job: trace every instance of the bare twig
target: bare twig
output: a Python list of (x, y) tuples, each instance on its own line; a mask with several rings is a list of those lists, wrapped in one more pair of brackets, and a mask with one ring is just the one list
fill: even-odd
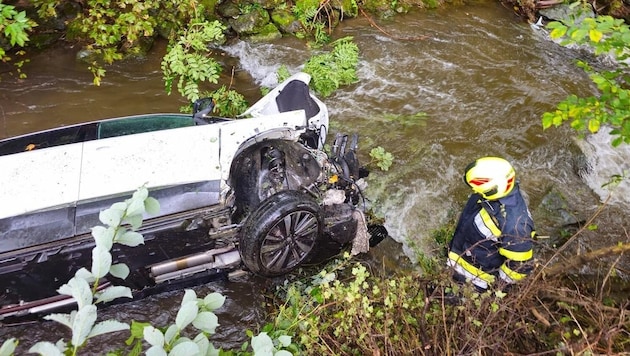
[(574, 256), (566, 262), (561, 264), (558, 264), (543, 271), (544, 276), (553, 276), (567, 273), (576, 267), (583, 265), (591, 261), (599, 259), (606, 256), (622, 254), (626, 252), (630, 251), (630, 244), (621, 244), (619, 245), (611, 246), (603, 248), (584, 254)]

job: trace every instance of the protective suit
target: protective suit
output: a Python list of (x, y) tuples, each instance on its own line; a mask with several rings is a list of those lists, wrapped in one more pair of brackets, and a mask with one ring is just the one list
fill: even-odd
[(485, 290), (491, 285), (501, 281), (503, 286), (512, 284), (523, 279), (531, 272), (533, 255), (532, 238), (535, 234), (534, 223), (515, 179), (514, 170), (508, 162), (500, 158), (492, 157), (485, 157), (474, 162), (467, 167), (464, 179), (474, 190), (461, 214), (452, 239), (450, 243), (447, 264), (454, 270), (454, 278), (458, 281), (470, 281), (480, 290)]

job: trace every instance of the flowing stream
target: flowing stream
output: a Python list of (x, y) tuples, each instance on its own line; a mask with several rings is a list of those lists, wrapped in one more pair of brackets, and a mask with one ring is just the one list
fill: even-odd
[[(583, 221), (609, 193), (599, 188), (612, 176), (628, 169), (630, 150), (613, 150), (605, 134), (582, 141), (586, 154), (583, 166), (576, 166), (575, 132), (565, 127), (542, 131), (541, 116), (570, 94), (590, 95), (594, 89), (586, 75), (573, 64), (573, 58), (582, 54), (549, 41), (544, 32), (534, 29), (494, 1), (397, 16), (392, 22), (378, 22), (378, 29), (365, 18), (346, 20), (336, 29), (335, 38), (353, 36), (360, 49), (359, 81), (324, 99), (330, 111), (334, 131), (359, 132), (362, 162), (368, 163), (370, 148), (381, 146), (395, 156), (394, 164), (387, 173), (373, 169), (367, 194), (375, 210), (386, 218), (386, 225), (394, 241), (379, 246), (374, 258), (416, 258), (418, 252), (432, 254), (431, 233), (458, 213), (470, 192), (462, 180), (462, 170), (471, 160), (488, 155), (502, 156), (513, 162), (541, 234), (554, 234), (558, 229), (540, 208), (550, 191), (559, 191), (575, 209), (569, 211)], [(77, 48), (52, 50), (33, 55), (30, 63), (23, 68), (29, 79), (18, 81), (3, 72), (0, 84), (0, 138), (87, 120), (140, 113), (177, 111), (184, 102), (176, 95), (166, 96), (159, 63), (166, 48), (160, 43), (147, 59), (117, 64), (109, 68), (101, 87), (93, 87), (91, 73), (74, 59)], [(234, 67), (234, 85), (251, 103), (260, 97), (259, 85), (273, 86), (275, 79), (274, 72), (282, 64), (294, 72), (315, 52), (298, 39), (285, 38), (274, 42), (255, 44), (239, 41), (228, 44), (222, 49), (229, 55), (217, 57), (225, 65), (224, 78), (226, 84)], [(213, 338), (217, 346), (236, 347), (246, 340), (244, 329), (255, 330), (263, 318), (261, 290), (266, 282), (248, 275), (234, 281), (213, 283), (196, 288), (199, 294), (218, 291), (228, 296), (229, 303), (219, 312), (219, 334)], [(106, 310), (107, 315), (121, 320), (140, 319), (166, 323), (175, 313), (182, 294), (173, 292)], [(602, 245), (621, 239), (619, 231), (629, 228), (625, 212), (630, 205), (628, 181), (624, 181), (614, 193), (599, 232)], [(19, 337), (26, 346), (39, 339), (54, 341), (68, 336), (56, 323), (39, 323), (21, 327), (1, 328), (0, 340), (13, 336)], [(108, 341), (95, 340), (88, 351), (98, 353), (109, 348)]]

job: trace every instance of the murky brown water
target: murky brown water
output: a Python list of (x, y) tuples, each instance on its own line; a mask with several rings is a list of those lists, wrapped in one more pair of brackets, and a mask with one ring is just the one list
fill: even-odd
[[(513, 161), (534, 212), (549, 190), (560, 189), (568, 200), (580, 201), (584, 212), (593, 211), (598, 199), (574, 172), (571, 144), (573, 133), (565, 128), (542, 131), (539, 117), (570, 93), (586, 95), (592, 90), (589, 79), (571, 63), (575, 52), (558, 47), (496, 3), (482, 3), (476, 5), (422, 12), (396, 17), (395, 22), (379, 23), (380, 27), (396, 38), (414, 38), (421, 35), (429, 36), (424, 40), (397, 40), (373, 27), (363, 18), (347, 21), (337, 30), (336, 37), (353, 36), (360, 49), (359, 82), (325, 98), (335, 130), (360, 132), (363, 162), (367, 162), (370, 147), (381, 146), (395, 155), (395, 163), (388, 172), (372, 172), (368, 194), (375, 208), (386, 217), (389, 232), (398, 242), (379, 246), (376, 258), (401, 255), (401, 249), (413, 259), (415, 253), (408, 241), (431, 253), (430, 233), (459, 210), (469, 192), (461, 180), (462, 167), (479, 156), (500, 155)], [(177, 95), (167, 96), (164, 92), (159, 63), (165, 48), (161, 44), (147, 60), (118, 64), (109, 69), (102, 87), (92, 87), (90, 73), (74, 60), (74, 50), (55, 50), (34, 56), (24, 70), (30, 75), (27, 80), (17, 82), (4, 75), (0, 84), (0, 138), (87, 120), (138, 113), (176, 111), (183, 102)], [(302, 41), (283, 39), (273, 43), (261, 44), (233, 43), (223, 49), (235, 58), (220, 58), (227, 66), (225, 74), (235, 65), (235, 85), (251, 102), (259, 97), (258, 84), (270, 84), (275, 70), (283, 63), (294, 71), (312, 54)], [(254, 329), (262, 319), (260, 290), (265, 282), (249, 277), (238, 281), (205, 285), (199, 291), (220, 291), (228, 296), (230, 303), (219, 316), (221, 334), (215, 340), (231, 347), (245, 341), (244, 328)], [(133, 318), (165, 321), (172, 316), (182, 294), (172, 293), (116, 308), (112, 315), (121, 319)], [(51, 324), (43, 323), (26, 327), (0, 331), (0, 341), (12, 334), (27, 340), (57, 340), (59, 334), (50, 330)], [(624, 199), (606, 217), (609, 225), (626, 226)], [(619, 237), (616, 231), (599, 230), (607, 242)], [(544, 216), (537, 216), (542, 234), (557, 227), (545, 225)], [(107, 342), (91, 346), (96, 354)]]

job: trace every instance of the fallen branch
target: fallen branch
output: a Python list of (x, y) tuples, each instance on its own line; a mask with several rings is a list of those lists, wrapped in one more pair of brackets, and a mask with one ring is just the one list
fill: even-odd
[(559, 263), (551, 267), (544, 269), (542, 272), (545, 277), (550, 277), (567, 273), (575, 268), (583, 265), (591, 261), (599, 259), (608, 256), (621, 254), (630, 251), (630, 243), (626, 244), (623, 243), (618, 245), (603, 248), (584, 254), (574, 256), (564, 263)]
[(541, 297), (547, 299), (551, 299), (556, 301), (565, 303), (569, 306), (575, 306), (577, 305), (586, 308), (594, 308), (604, 312), (608, 312), (617, 314), (620, 313), (622, 318), (626, 318), (627, 317), (626, 313), (622, 307), (611, 307), (604, 305), (599, 302), (594, 301), (582, 295), (574, 296), (568, 295), (561, 290), (549, 290), (542, 292)]

